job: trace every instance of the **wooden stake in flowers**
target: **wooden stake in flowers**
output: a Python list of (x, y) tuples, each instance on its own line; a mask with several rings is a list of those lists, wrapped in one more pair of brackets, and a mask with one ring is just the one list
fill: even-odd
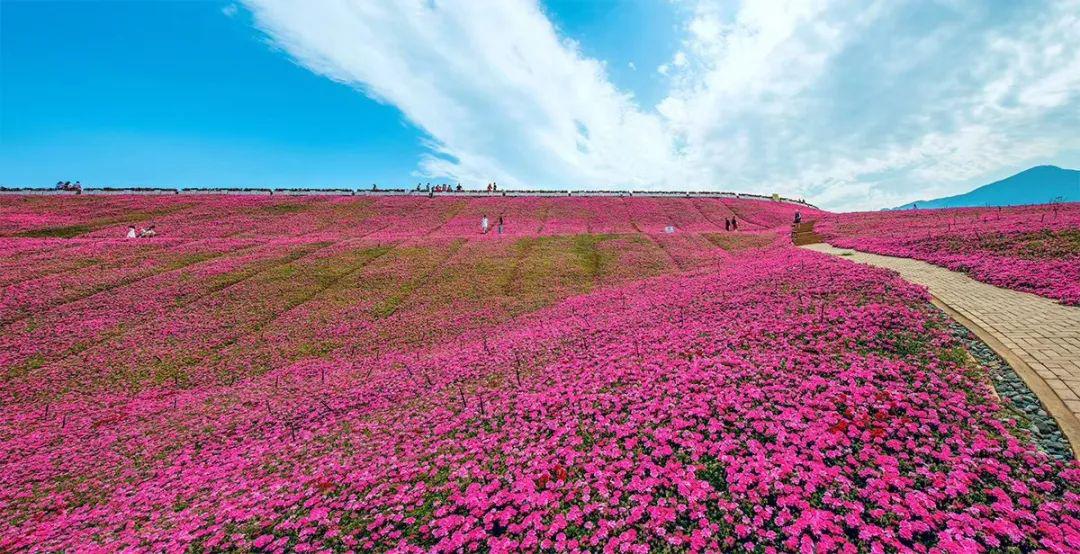
[(462, 411), (467, 407), (467, 403), (462, 386), (458, 381), (457, 388), (459, 393), (459, 397), (462, 405)]

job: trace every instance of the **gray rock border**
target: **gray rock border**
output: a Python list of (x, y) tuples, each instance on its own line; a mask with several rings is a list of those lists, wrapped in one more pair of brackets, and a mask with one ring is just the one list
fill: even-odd
[(992, 385), (1000, 398), (1002, 406), (1011, 412), (1015, 417), (1005, 417), (1016, 421), (1018, 427), (1030, 432), (1032, 440), (1039, 450), (1051, 457), (1066, 462), (1075, 458), (1069, 442), (1056, 421), (1037, 396), (1011, 366), (965, 326), (950, 318), (949, 324), (952, 335), (958, 340), (988, 374)]

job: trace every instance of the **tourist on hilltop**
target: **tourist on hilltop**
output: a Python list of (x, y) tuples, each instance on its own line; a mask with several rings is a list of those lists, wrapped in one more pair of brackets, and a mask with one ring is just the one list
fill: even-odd
[(461, 190), (462, 192), (463, 188), (460, 182), (459, 182), (456, 187), (456, 191), (460, 192)]
[(138, 236), (136, 231), (136, 227), (133, 225), (129, 225), (128, 227), (128, 231), (126, 237), (128, 239), (134, 239)]
[(58, 181), (55, 186), (55, 189), (59, 190), (63, 190), (65, 185), (63, 181)]
[(800, 224), (802, 219), (801, 212), (797, 209), (794, 216), (794, 222), (796, 225)]
[(725, 216), (725, 231), (730, 231), (731, 229), (731, 221), (727, 218)]
[(497, 188), (497, 184), (496, 182), (492, 182), (492, 190), (493, 192), (498, 190)]
[(734, 217), (731, 218), (732, 229), (733, 231), (737, 231), (738, 230), (738, 226), (737, 219)]
[(503, 232), (504, 222), (503, 214), (500, 214), (497, 221), (497, 232), (500, 236)]
[(486, 189), (488, 193), (492, 192), (492, 184), (490, 183), (488, 183)]
[(488, 232), (489, 226), (489, 221), (486, 215), (487, 214), (483, 214), (481, 222), (482, 234), (486, 234)]

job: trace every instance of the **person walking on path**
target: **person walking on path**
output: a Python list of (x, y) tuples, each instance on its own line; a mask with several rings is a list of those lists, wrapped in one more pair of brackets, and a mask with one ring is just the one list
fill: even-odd
[(486, 215), (487, 214), (483, 214), (481, 222), (482, 234), (486, 234), (488, 232), (489, 226), (489, 221)]
[(499, 235), (503, 234), (504, 219), (502, 214), (500, 214), (497, 221), (497, 232)]
[(794, 215), (794, 222), (796, 225), (800, 224), (802, 219), (801, 212), (797, 210)]

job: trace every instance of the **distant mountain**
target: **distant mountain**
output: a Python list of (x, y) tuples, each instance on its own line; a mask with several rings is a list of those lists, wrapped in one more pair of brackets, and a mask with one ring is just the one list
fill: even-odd
[(1006, 206), (1050, 203), (1055, 201), (1080, 202), (1080, 171), (1060, 168), (1055, 166), (1046, 165), (1033, 167), (1005, 179), (982, 186), (964, 194), (931, 200), (924, 200), (906, 204), (894, 209), (929, 208), (977, 207), (984, 206)]

